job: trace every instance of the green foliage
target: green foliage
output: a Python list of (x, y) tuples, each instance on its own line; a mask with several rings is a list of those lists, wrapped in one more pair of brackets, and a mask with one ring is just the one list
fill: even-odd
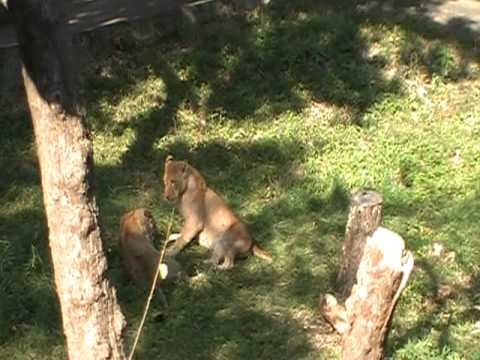
[[(275, 259), (272, 266), (252, 257), (239, 262), (231, 273), (216, 272), (202, 262), (208, 254), (194, 244), (178, 257), (190, 274), (204, 274), (194, 285), (184, 282), (165, 288), (172, 314), (164, 323), (148, 319), (137, 358), (200, 359), (330, 359), (338, 357), (338, 337), (313, 325), (319, 293), (333, 290), (348, 209), (348, 193), (359, 187), (376, 187), (385, 197), (385, 225), (402, 235), (415, 254), (417, 268), (396, 312), (386, 355), (398, 359), (477, 359), (479, 334), (473, 330), (478, 319), (479, 259), (480, 165), (480, 81), (477, 61), (469, 51), (469, 39), (452, 39), (433, 25), (406, 15), (401, 22), (372, 13), (353, 15), (348, 11), (318, 6), (316, 1), (276, 1), (264, 10), (241, 14), (231, 12), (191, 34), (157, 36), (143, 44), (133, 39), (128, 28), (117, 27), (108, 43), (83, 70), (87, 117), (94, 141), (97, 200), (109, 265), (109, 275), (118, 290), (118, 296), (128, 321), (127, 341), (130, 345), (147, 295), (128, 284), (122, 271), (116, 242), (119, 218), (124, 211), (138, 206), (150, 207), (163, 232), (172, 206), (162, 198), (161, 175), (166, 154), (189, 160), (248, 223), (257, 241), (272, 253)], [(54, 291), (38, 173), (26, 110), (10, 109), (9, 102), (2, 102), (0, 164), (4, 170), (0, 182), (0, 357), (50, 359), (64, 357), (59, 311)], [(98, 34), (81, 36), (87, 52), (99, 39)], [(434, 241), (443, 245), (443, 253), (438, 257), (431, 251)]]
[(459, 360), (463, 358), (456, 354), (447, 348), (441, 349), (437, 349), (436, 345), (431, 342), (428, 338), (427, 340), (415, 342), (416, 343), (407, 343), (404, 349), (399, 350), (397, 354), (399, 360), (404, 360), (402, 359), (409, 360), (433, 360), (437, 359), (454, 360)]

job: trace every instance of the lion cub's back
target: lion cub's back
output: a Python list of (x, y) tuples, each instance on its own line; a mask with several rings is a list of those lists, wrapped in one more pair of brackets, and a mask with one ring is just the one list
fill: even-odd
[(205, 196), (205, 203), (207, 219), (206, 229), (208, 232), (212, 232), (222, 233), (229, 229), (231, 226), (239, 221), (239, 219), (227, 205), (220, 196), (210, 189), (207, 189)]

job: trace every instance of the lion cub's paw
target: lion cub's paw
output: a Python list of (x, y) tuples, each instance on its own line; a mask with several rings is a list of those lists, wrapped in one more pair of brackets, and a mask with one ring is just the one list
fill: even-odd
[(172, 235), (171, 233), (168, 239), (169, 242), (174, 241), (175, 241), (182, 236), (181, 235), (180, 233), (173, 233)]

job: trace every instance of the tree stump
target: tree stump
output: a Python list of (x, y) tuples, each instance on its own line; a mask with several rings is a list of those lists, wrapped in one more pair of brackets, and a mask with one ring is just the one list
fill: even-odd
[(346, 300), (345, 307), (341, 306), (333, 296), (328, 294), (321, 299), (320, 307), (325, 318), (343, 335), (342, 354), (342, 360), (374, 360), (383, 358), (384, 344), (389, 323), (398, 300), (407, 282), (414, 265), (412, 253), (405, 251), (405, 243), (401, 237), (388, 229), (380, 227), (371, 236), (367, 237), (366, 243), (356, 277), (356, 283), (353, 287), (350, 297)]
[(342, 255), (341, 264), (337, 280), (337, 287), (343, 299), (348, 297), (355, 282), (358, 267), (362, 258), (366, 240), (378, 227), (382, 223), (383, 207), (383, 200), (381, 195), (375, 191), (367, 190), (360, 190), (352, 196), (344, 241), (342, 247)]

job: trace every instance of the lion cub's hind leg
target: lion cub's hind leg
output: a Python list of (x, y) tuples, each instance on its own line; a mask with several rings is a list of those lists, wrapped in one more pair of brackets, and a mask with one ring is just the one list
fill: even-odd
[(234, 265), (234, 256), (228, 255), (224, 257), (224, 260), (222, 264), (217, 266), (217, 269), (225, 271), (228, 270), (232, 269)]
[(227, 232), (215, 243), (210, 261), (217, 269), (222, 270), (228, 270), (233, 268), (235, 259), (236, 253), (234, 249), (234, 245), (233, 240), (230, 233)]

